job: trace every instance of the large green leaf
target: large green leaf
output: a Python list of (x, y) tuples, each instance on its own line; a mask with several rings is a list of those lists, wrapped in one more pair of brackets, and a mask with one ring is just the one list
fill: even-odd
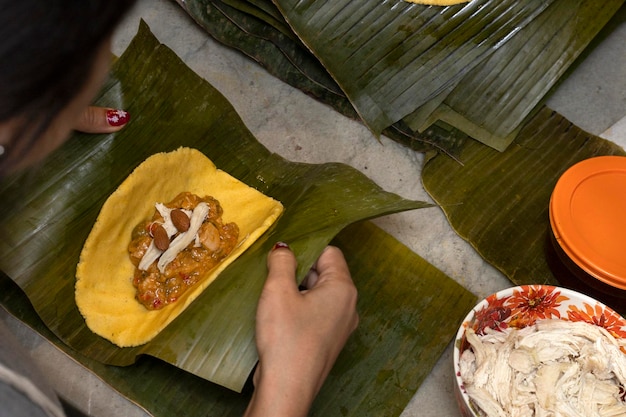
[(502, 151), (511, 143), (526, 118), (600, 30), (616, 12), (624, 0), (603, 2), (601, 6), (596, 1), (570, 0), (555, 2), (518, 32), (502, 47), (497, 50), (467, 74), (454, 88), (442, 95), (440, 105), (431, 113), (427, 112), (420, 116), (413, 114), (405, 119), (414, 130), (423, 130), (437, 120), (446, 121), (484, 143)]
[[(598, 155), (626, 155), (622, 148), (608, 141), (583, 131), (561, 116), (545, 106), (525, 125), (512, 145), (503, 154), (476, 142), (467, 144), (461, 156), (463, 166), (441, 154), (427, 161), (422, 172), (424, 186), (430, 195), (440, 204), (453, 228), (473, 245), (484, 258), (499, 269), (516, 284), (560, 284), (553, 275), (548, 263), (549, 202), (552, 191), (558, 179), (567, 168), (582, 160)], [(611, 306), (619, 311), (624, 311), (623, 303)]]
[[(264, 8), (275, 11), (270, 14), (275, 20), (259, 17), (260, 13), (256, 13), (250, 10), (251, 7), (237, 9), (221, 1), (203, 0), (178, 2), (195, 21), (214, 38), (227, 46), (237, 49), (264, 67), (273, 75), (313, 97), (325, 103), (330, 104), (338, 111), (351, 118), (357, 118), (356, 113), (340, 88), (315, 57), (310, 53), (293, 33), (285, 22), (276, 23), (276, 15), (281, 16), (273, 4), (259, 0), (259, 4), (266, 3)], [(246, 1), (238, 1), (239, 5), (246, 5)], [(285, 27), (288, 28), (290, 34), (285, 34)], [(268, 22), (274, 22), (274, 26)]]
[[(112, 78), (98, 102), (103, 105), (126, 108), (135, 118), (120, 134), (103, 137), (76, 136), (49, 158), (39, 169), (7, 180), (0, 186), (1, 218), (0, 268), (20, 285), (50, 329), (71, 347), (90, 357), (109, 364), (126, 365), (133, 363), (138, 355), (150, 354), (197, 375), (235, 390), (240, 390), (257, 358), (253, 335), (256, 303), (264, 281), (266, 255), (275, 241), (288, 241), (299, 256), (298, 278), (302, 277), (327, 243), (345, 226), (356, 221), (394, 212), (424, 207), (430, 204), (406, 200), (383, 190), (358, 171), (346, 165), (333, 163), (318, 165), (292, 163), (270, 152), (255, 140), (226, 99), (216, 90), (190, 70), (170, 49), (159, 44), (143, 23), (140, 33), (115, 65)], [(74, 274), (80, 251), (104, 201), (138, 164), (154, 153), (173, 150), (180, 146), (194, 147), (204, 152), (221, 169), (283, 203), (285, 210), (275, 227), (261, 238), (234, 263), (188, 308), (150, 343), (139, 347), (121, 349), (92, 333), (86, 326), (74, 302)]]
[[(463, 317), (476, 301), (476, 297), (370, 222), (353, 224), (340, 233), (333, 242), (343, 249), (359, 292), (360, 325), (350, 339), (314, 403), (310, 415), (329, 417), (392, 417), (400, 414), (450, 341)], [(0, 303), (15, 316), (32, 327), (110, 384), (123, 395), (143, 407), (155, 416), (240, 416), (249, 400), (250, 386), (240, 395), (147, 356), (128, 367), (105, 366), (70, 349), (54, 336), (39, 319), (24, 295), (11, 281), (0, 274)]]
[(339, 83), (367, 126), (377, 133), (408, 115), (448, 88), (457, 84), (465, 75), (493, 53), (549, 6), (554, 1), (476, 0), (460, 5), (442, 8), (412, 4), (401, 0), (391, 1), (372, 0), (356, 2), (348, 0), (327, 1), (276, 0), (277, 5), (293, 29)]

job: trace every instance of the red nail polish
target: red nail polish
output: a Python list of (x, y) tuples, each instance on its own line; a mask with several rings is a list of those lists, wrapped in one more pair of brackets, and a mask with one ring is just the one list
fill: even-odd
[(109, 125), (114, 126), (121, 126), (127, 124), (130, 119), (129, 113), (123, 110), (115, 109), (108, 109), (106, 115), (107, 121)]
[(275, 250), (283, 248), (288, 249), (290, 249), (288, 244), (287, 244), (283, 242), (277, 242), (274, 246), (272, 250), (274, 251)]

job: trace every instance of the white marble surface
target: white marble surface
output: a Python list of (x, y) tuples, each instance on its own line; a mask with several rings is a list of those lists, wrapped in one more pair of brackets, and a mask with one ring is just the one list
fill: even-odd
[[(140, 17), (145, 20), (159, 40), (171, 48), (195, 71), (223, 93), (238, 111), (246, 125), (264, 146), (290, 160), (315, 163), (343, 162), (360, 170), (385, 189), (410, 199), (431, 201), (421, 184), (420, 174), (423, 157), (383, 137), (379, 143), (362, 124), (346, 118), (270, 75), (258, 65), (240, 54), (219, 44), (207, 36), (172, 0), (140, 0), (138, 5), (116, 33), (113, 45), (114, 53), (121, 54), (136, 32)], [(551, 106), (588, 130), (624, 145), (626, 136), (626, 41), (626, 26), (618, 24), (613, 34), (587, 58), (592, 64), (579, 66), (548, 102)], [(441, 210), (435, 207), (387, 216), (374, 221), (408, 247), (480, 297), (512, 285), (501, 273), (482, 260), (473, 248), (453, 232)], [(93, 416), (144, 415), (142, 410), (118, 397), (96, 377), (84, 371), (70, 359), (17, 323), (10, 321), (62, 395), (72, 399)], [(437, 365), (404, 411), (403, 417), (426, 416), (460, 416), (454, 401), (451, 350), (449, 345)], [(603, 104), (603, 96), (597, 86), (618, 85), (611, 91), (610, 116)], [(615, 65), (608, 71), (605, 59), (608, 55)], [(581, 105), (580, 100), (593, 100), (593, 106)], [(597, 64), (604, 72), (593, 75)], [(593, 116), (594, 111), (603, 118)]]

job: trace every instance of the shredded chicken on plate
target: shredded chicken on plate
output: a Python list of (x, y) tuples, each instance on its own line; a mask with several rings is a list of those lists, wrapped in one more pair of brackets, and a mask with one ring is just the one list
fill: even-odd
[(490, 330), (484, 335), (477, 335), (471, 328), (466, 331), (467, 340), (471, 347), (463, 352), (460, 362), (460, 372), (466, 391), (475, 404), (489, 417), (574, 417), (603, 417), (626, 416), (625, 388), (626, 384), (626, 356), (619, 348), (626, 346), (626, 341), (614, 337), (603, 328), (588, 323), (546, 319), (537, 321), (535, 325), (520, 329), (509, 328), (503, 331)]

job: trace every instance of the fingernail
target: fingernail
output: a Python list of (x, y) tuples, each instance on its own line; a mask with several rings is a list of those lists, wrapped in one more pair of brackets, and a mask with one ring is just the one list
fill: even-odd
[(283, 248), (288, 249), (290, 249), (288, 244), (287, 244), (283, 242), (277, 242), (274, 246), (272, 250), (272, 251)]
[(127, 124), (130, 119), (129, 113), (123, 110), (117, 109), (108, 109), (106, 115), (107, 121), (109, 125), (114, 126), (121, 126)]

